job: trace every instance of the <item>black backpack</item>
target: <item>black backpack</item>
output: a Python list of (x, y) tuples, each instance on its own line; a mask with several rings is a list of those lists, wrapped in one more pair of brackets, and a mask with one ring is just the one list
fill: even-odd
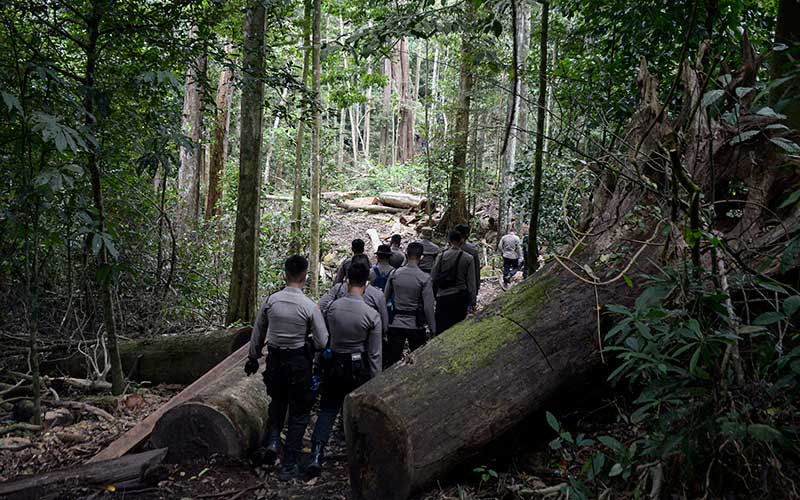
[(436, 279), (433, 283), (437, 289), (446, 289), (454, 287), (457, 282), (457, 276), (460, 260), (464, 252), (462, 250), (458, 250), (458, 254), (454, 263), (450, 268), (443, 272), (442, 269), (442, 261), (443, 263), (445, 252), (442, 253), (437, 267)]

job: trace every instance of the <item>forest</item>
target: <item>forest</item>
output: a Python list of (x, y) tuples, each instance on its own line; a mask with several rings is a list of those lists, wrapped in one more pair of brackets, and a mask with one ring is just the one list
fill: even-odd
[[(4, 0), (0, 13), (0, 498), (165, 498), (420, 500), (469, 499), (800, 498), (800, 231), (800, 0)], [(448, 255), (474, 253), (475, 293), (456, 325), (436, 331), (428, 316), (426, 342), (387, 366), (387, 324), (383, 324), (383, 369), (345, 395), (320, 475), (285, 478), (294, 408), (291, 402), (280, 467), (254, 459), (269, 440), (268, 419), (277, 397), (266, 374), (277, 359), (271, 322), (259, 375), (249, 376), (261, 315), (274, 296), (293, 286), (289, 256), (304, 256), (302, 292), (315, 304), (340, 285), (349, 294), (359, 287), (354, 241), (360, 239), (374, 272), (399, 235), (403, 269), (415, 267), (416, 241), (440, 270)], [(312, 463), (326, 388), (324, 376), (321, 402), (315, 397), (297, 468)], [(428, 267), (440, 323), (448, 286)], [(337, 333), (324, 309), (329, 351)], [(315, 381), (324, 352), (310, 356)], [(519, 258), (503, 251), (506, 241), (516, 242)]]

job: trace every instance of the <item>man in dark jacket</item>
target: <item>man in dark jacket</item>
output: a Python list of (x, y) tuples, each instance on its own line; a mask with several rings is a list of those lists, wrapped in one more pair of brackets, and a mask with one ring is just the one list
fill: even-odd
[(440, 252), (440, 247), (432, 242), (433, 230), (431, 227), (423, 227), (420, 231), (421, 238), (417, 242), (423, 246), (423, 256), (421, 262), (420, 260), (419, 268), (425, 272), (430, 274), (434, 262)]
[(396, 269), (398, 269), (404, 265), (405, 260), (405, 256), (401, 248), (402, 238), (400, 234), (395, 234), (391, 236), (390, 244), (392, 255), (389, 260), (390, 265)]
[(303, 437), (310, 418), (310, 413), (315, 394), (312, 388), (312, 360), (306, 349), (307, 335), (311, 332), (315, 348), (322, 350), (328, 341), (328, 333), (320, 310), (302, 291), (306, 281), (308, 262), (304, 257), (295, 255), (285, 261), (286, 288), (271, 295), (265, 300), (258, 312), (251, 336), (249, 353), (245, 371), (248, 376), (257, 371), (264, 344), (268, 344), (267, 367), (263, 374), (267, 392), (271, 399), (268, 411), (268, 431), (265, 444), (256, 452), (256, 462), (273, 463), (277, 457), (280, 444), (280, 437), (288, 411), (289, 417), (280, 478), (286, 480), (297, 475)]
[(334, 283), (340, 283), (345, 281), (347, 274), (347, 270), (351, 263), (353, 257), (364, 254), (365, 242), (361, 239), (356, 238), (351, 243), (351, 248), (353, 255), (342, 260), (335, 276)]
[(433, 266), (431, 273), (434, 292), (436, 296), (436, 318), (437, 334), (444, 332), (452, 326), (466, 318), (469, 306), (475, 303), (477, 295), (476, 277), (473, 258), (462, 250), (463, 242), (463, 237), (460, 232), (453, 230), (447, 235), (451, 246), (440, 254)]
[[(476, 276), (476, 297), (480, 290), (481, 278), (481, 262), (478, 247), (470, 242), (468, 241), (471, 230), (470, 226), (467, 224), (459, 224), (454, 228), (462, 234), (464, 243), (461, 249), (471, 255), (474, 261), (474, 268)], [(476, 304), (471, 304), (471, 308), (475, 308)]]
[(382, 371), (382, 326), (379, 314), (368, 306), (362, 297), (366, 288), (369, 268), (359, 262), (354, 262), (348, 270), (348, 294), (330, 304), (326, 316), (331, 333), (330, 340), (331, 353), (323, 380), (319, 414), (312, 438), (312, 455), (307, 470), (309, 475), (316, 476), (320, 474), (324, 453), (324, 449), (330, 437), (336, 418), (340, 411), (346, 395)]

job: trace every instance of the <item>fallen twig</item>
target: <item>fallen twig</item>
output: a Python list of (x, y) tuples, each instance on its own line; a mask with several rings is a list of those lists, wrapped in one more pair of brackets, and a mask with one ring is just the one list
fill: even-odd
[(41, 430), (41, 426), (27, 423), (19, 422), (21, 423), (15, 423), (5, 427), (0, 428), (0, 435), (4, 435), (10, 433), (18, 431), (24, 431), (37, 432)]
[(228, 497), (228, 495), (235, 495), (230, 497), (229, 496), (229, 500), (234, 500), (249, 492), (258, 488), (262, 486), (260, 483), (256, 483), (247, 487), (243, 489), (235, 489), (214, 493), (210, 493), (197, 496), (196, 498), (200, 499), (209, 498)]
[(91, 413), (108, 421), (112, 421), (116, 419), (109, 413), (99, 408), (86, 403), (74, 401), (54, 401), (51, 405), (58, 407), (62, 407), (70, 409), (81, 410)]

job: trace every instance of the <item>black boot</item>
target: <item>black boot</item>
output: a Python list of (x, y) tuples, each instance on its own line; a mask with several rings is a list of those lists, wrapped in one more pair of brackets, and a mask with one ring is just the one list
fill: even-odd
[(287, 481), (299, 477), (300, 470), (299, 469), (299, 452), (296, 450), (285, 449), (280, 472), (279, 471), (278, 479), (282, 481)]
[(264, 443), (264, 445), (257, 450), (254, 457), (254, 461), (258, 464), (265, 465), (273, 465), (277, 458), (280, 446), (280, 432), (273, 432), (271, 431)]
[(321, 442), (316, 442), (312, 444), (311, 458), (306, 470), (309, 477), (316, 477), (320, 475), (322, 466), (322, 462), (324, 457), (324, 444)]

